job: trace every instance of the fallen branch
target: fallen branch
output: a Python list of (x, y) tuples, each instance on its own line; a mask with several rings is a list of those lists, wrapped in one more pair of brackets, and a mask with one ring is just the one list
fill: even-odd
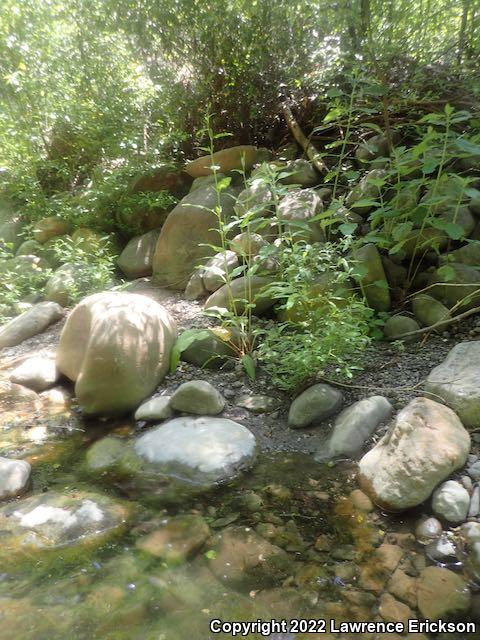
[(307, 156), (317, 171), (323, 175), (328, 173), (328, 168), (323, 161), (317, 149), (305, 135), (296, 120), (286, 101), (283, 105), (283, 112), (288, 126), (293, 136), (297, 142), (304, 150)]
[(393, 341), (402, 340), (411, 336), (425, 334), (433, 331), (438, 328), (444, 328), (449, 325), (466, 318), (476, 314), (480, 313), (480, 307), (476, 307), (456, 316), (450, 319), (442, 320), (430, 326), (426, 327), (396, 336), (391, 338), (387, 338), (387, 340), (393, 342)]

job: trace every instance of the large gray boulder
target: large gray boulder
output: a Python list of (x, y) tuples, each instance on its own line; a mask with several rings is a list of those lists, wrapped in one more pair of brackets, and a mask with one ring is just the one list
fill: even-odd
[(455, 413), (447, 407), (427, 398), (420, 397), (413, 400), (397, 416), (388, 433), (360, 460), (358, 478), (361, 487), (379, 507), (394, 511), (404, 510), (420, 504), (428, 498), (436, 486), (454, 471), (464, 465), (470, 448), (470, 436)]
[(0, 328), (0, 348), (16, 346), (25, 340), (43, 331), (49, 326), (60, 319), (63, 315), (63, 310), (61, 306), (53, 302), (42, 302), (34, 306), (9, 322)]
[(476, 428), (480, 426), (480, 341), (459, 343), (450, 351), (443, 363), (433, 369), (426, 380), (425, 391), (434, 394), (435, 399), (439, 399), (456, 412), (466, 427)]
[(121, 253), (117, 261), (119, 267), (128, 278), (133, 279), (151, 275), (153, 267), (153, 259), (159, 235), (161, 230), (157, 229), (131, 239)]
[[(216, 191), (214, 185), (198, 189), (185, 196), (169, 214), (162, 228), (156, 247), (153, 262), (153, 278), (159, 285), (175, 289), (184, 290), (195, 268), (204, 264), (208, 258), (217, 252), (216, 248), (222, 243), (219, 231), (219, 218), (215, 211), (218, 204)], [(235, 189), (229, 188), (221, 192), (220, 197), (223, 221), (227, 222), (231, 218), (237, 193)]]
[(177, 336), (176, 324), (164, 307), (143, 295), (120, 292), (106, 292), (92, 295), (81, 301), (72, 311), (61, 334), (57, 355), (57, 368), (75, 384), (75, 392), (81, 409), (88, 414), (112, 416), (126, 413), (137, 407), (143, 399), (150, 395), (168, 372), (171, 352)]

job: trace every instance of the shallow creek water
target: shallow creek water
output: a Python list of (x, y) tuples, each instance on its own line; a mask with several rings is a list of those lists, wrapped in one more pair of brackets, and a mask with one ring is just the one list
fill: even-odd
[[(107, 538), (82, 542), (81, 536), (74, 545), (59, 545), (49, 549), (37, 541), (34, 552), (20, 540), (12, 542), (0, 525), (0, 639), (7, 640), (208, 640), (232, 636), (210, 632), (210, 620), (306, 619), (377, 620), (379, 599), (395, 567), (402, 563), (405, 571), (421, 569), (424, 557), (411, 535), (412, 523), (378, 514), (368, 514), (355, 507), (348, 495), (355, 488), (353, 468), (345, 465), (330, 468), (301, 453), (260, 454), (254, 468), (229, 485), (187, 503), (167, 508), (149, 501), (149, 496), (131, 498), (121, 486), (87, 476), (83, 462), (88, 445), (107, 433), (128, 437), (137, 432), (134, 422), (85, 422), (69, 409), (55, 410), (46, 418), (31, 410), (4, 408), (0, 436), (0, 455), (26, 459), (33, 465), (33, 486), (30, 495), (44, 496), (55, 493), (71, 497), (83, 492), (112, 497), (125, 507), (125, 522)], [(184, 561), (168, 562), (137, 544), (165, 524), (166, 519), (180, 514), (201, 516), (211, 531)], [(312, 637), (343, 638), (360, 636), (302, 633), (270, 635), (277, 640)], [(249, 638), (261, 638), (262, 634), (249, 634)]]

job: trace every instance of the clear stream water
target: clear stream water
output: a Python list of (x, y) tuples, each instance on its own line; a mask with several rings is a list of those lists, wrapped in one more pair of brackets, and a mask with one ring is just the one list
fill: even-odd
[[(363, 513), (355, 509), (346, 495), (355, 487), (351, 468), (330, 468), (314, 462), (311, 456), (294, 452), (260, 455), (255, 467), (228, 486), (168, 510), (145, 499), (131, 498), (120, 485), (88, 477), (83, 466), (85, 452), (91, 443), (108, 432), (127, 437), (135, 434), (135, 425), (127, 421), (86, 423), (68, 409), (45, 418), (31, 411), (4, 408), (0, 436), (0, 454), (29, 460), (34, 468), (32, 494), (66, 493), (86, 491), (113, 496), (126, 504), (130, 513), (129, 523), (104, 545), (87, 545), (19, 553), (1, 546), (2, 528), (0, 515), (0, 639), (7, 640), (206, 640), (232, 636), (209, 632), (209, 620), (259, 620), (302, 618), (375, 619), (379, 599), (373, 592), (358, 588), (358, 575), (367, 569), (373, 577), (384, 569), (375, 565), (375, 550), (385, 534), (384, 521), (372, 525)], [(138, 540), (161, 525), (166, 515), (195, 514), (203, 516), (211, 531), (211, 537), (185, 562), (172, 566), (135, 546)], [(269, 636), (278, 640), (330, 636), (326, 634), (284, 633)], [(255, 545), (243, 545), (230, 531), (254, 534)], [(271, 561), (271, 545), (283, 551)], [(265, 637), (259, 634), (249, 634), (250, 638)]]

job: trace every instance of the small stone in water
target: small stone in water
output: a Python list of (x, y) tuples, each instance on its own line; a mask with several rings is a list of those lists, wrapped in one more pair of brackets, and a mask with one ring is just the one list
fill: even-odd
[(441, 523), (436, 518), (431, 517), (420, 520), (416, 526), (415, 530), (415, 534), (417, 541), (421, 544), (428, 544), (433, 540), (441, 536), (443, 529)]
[(452, 541), (448, 539), (447, 535), (442, 535), (441, 537), (427, 545), (425, 552), (428, 557), (435, 562), (441, 564), (454, 564), (458, 561), (456, 548)]
[(480, 461), (475, 461), (469, 468), (468, 466), (467, 472), (471, 478), (475, 481), (476, 481), (480, 480)]
[(480, 511), (480, 489), (478, 485), (476, 485), (471, 496), (468, 514), (468, 517), (474, 517), (478, 515)]

